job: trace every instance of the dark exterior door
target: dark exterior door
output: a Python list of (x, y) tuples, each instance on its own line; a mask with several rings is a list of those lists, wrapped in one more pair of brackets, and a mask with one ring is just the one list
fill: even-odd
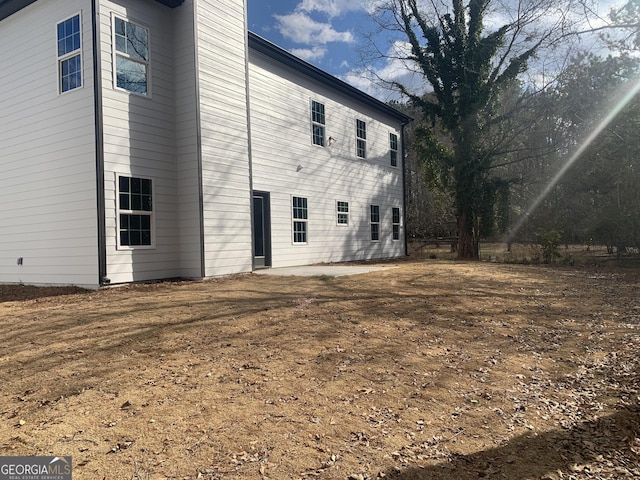
[(270, 208), (270, 196), (268, 192), (253, 192), (253, 263), (254, 269), (271, 267)]

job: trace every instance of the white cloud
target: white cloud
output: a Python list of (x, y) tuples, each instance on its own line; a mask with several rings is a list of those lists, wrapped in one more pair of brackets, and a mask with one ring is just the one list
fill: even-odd
[(296, 11), (309, 12), (317, 12), (325, 14), (331, 18), (340, 16), (350, 11), (364, 10), (364, 0), (302, 0), (296, 8)]
[(284, 37), (288, 38), (297, 43), (312, 45), (324, 44), (332, 42), (340, 42), (351, 43), (355, 40), (351, 32), (338, 32), (328, 23), (317, 22), (305, 13), (299, 12), (295, 12), (287, 15), (276, 15), (274, 16), (278, 24), (277, 28)]
[(327, 49), (323, 47), (316, 46), (310, 49), (300, 48), (294, 48), (290, 50), (290, 53), (308, 62), (311, 62), (315, 60), (319, 60), (323, 58), (327, 53)]

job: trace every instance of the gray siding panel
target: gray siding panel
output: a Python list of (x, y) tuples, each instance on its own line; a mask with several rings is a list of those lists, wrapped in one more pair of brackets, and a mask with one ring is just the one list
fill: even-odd
[[(402, 171), (390, 166), (389, 133), (395, 133), (400, 138), (401, 125), (399, 120), (313, 80), (257, 52), (250, 50), (250, 66), (253, 179), (255, 190), (271, 191), (272, 245), (273, 267), (337, 261), (398, 257), (404, 254), (404, 241), (392, 239), (392, 207), (403, 209)], [(308, 198), (308, 243), (293, 244), (291, 200), (294, 195)], [(333, 137), (336, 141), (330, 148), (312, 145), (310, 105), (312, 99), (324, 103), (326, 111), (326, 138)], [(356, 157), (356, 119), (365, 120), (367, 127), (367, 159)], [(371, 242), (369, 209), (371, 204), (380, 206), (380, 242)], [(349, 226), (337, 225), (336, 201), (349, 202)], [(401, 225), (400, 238), (404, 236)]]
[(214, 1), (196, 0), (198, 42), (197, 47), (202, 166), (205, 267), (205, 276), (210, 276), (249, 271), (252, 267), (252, 254), (248, 136), (246, 97), (246, 69), (245, 58), (246, 38), (244, 2), (230, 0)]
[[(79, 285), (94, 288), (98, 286), (95, 149), (93, 97), (91, 4), (89, 0), (70, 0), (66, 2), (37, 2), (3, 20), (0, 29), (0, 57), (2, 61), (0, 72), (0, 179), (0, 283)], [(82, 23), (83, 87), (63, 94), (58, 94), (58, 70), (56, 52), (56, 23), (81, 12)], [(21, 256), (24, 265), (19, 266), (17, 260)]]
[[(114, 1), (100, 0), (100, 11), (103, 114), (104, 126), (107, 276), (114, 283), (177, 277), (181, 275), (180, 260), (180, 246), (176, 164), (177, 152), (176, 143), (174, 49), (174, 11), (156, 2), (125, 0)], [(153, 182), (154, 235), (155, 243), (153, 248), (117, 248), (117, 174), (150, 178)], [(148, 28), (150, 52), (149, 96), (146, 97), (114, 88), (113, 71), (112, 22), (113, 14)]]

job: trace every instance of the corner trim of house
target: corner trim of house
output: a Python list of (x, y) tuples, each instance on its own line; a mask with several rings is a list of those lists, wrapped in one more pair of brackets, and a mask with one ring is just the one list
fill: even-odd
[(197, 156), (198, 174), (199, 213), (200, 231), (200, 258), (201, 278), (206, 278), (205, 243), (204, 210), (203, 177), (202, 152), (202, 134), (201, 119), (200, 96), (200, 89), (198, 39), (198, 9), (197, 2), (192, 2), (194, 54), (195, 78), (195, 100)]
[(92, 27), (92, 54), (94, 82), (94, 108), (96, 163), (96, 207), (98, 262), (98, 282), (100, 286), (110, 283), (106, 277), (107, 271), (106, 248), (106, 222), (104, 176), (104, 150), (103, 127), (103, 111), (101, 91), (102, 87), (101, 72), (99, 36), (98, 27), (98, 14), (96, 4), (96, 0), (91, 0)]

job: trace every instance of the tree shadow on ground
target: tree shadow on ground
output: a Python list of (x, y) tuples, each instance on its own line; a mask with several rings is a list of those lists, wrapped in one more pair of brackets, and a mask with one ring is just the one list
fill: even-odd
[(448, 462), (422, 467), (393, 468), (386, 472), (384, 478), (400, 480), (469, 480), (478, 478), (520, 480), (528, 479), (593, 478), (640, 478), (640, 405), (620, 409), (611, 415), (579, 423), (566, 430), (555, 430), (540, 434), (530, 433), (513, 438), (505, 445), (468, 455), (451, 454)]

